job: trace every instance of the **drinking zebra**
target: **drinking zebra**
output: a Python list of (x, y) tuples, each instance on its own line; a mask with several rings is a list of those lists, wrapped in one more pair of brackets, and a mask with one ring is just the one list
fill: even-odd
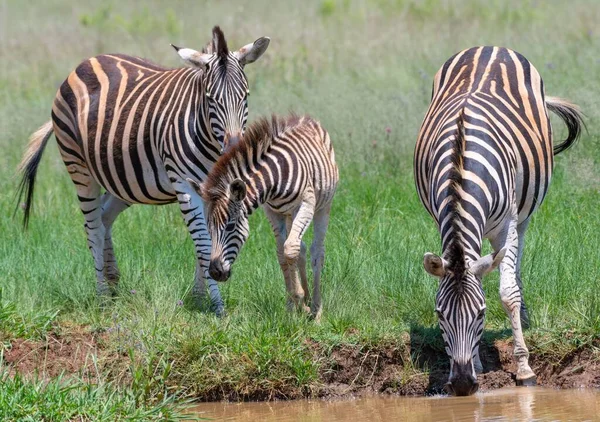
[(26, 197), (24, 221), (26, 227), (30, 216), (36, 172), (44, 149), (54, 131), (61, 155), (77, 191), (90, 249), (95, 263), (98, 293), (105, 296), (118, 281), (119, 272), (113, 250), (111, 227), (118, 215), (132, 204), (165, 204), (178, 202), (194, 244), (197, 259), (194, 294), (203, 297), (206, 293), (206, 278), (209, 285), (209, 293), (217, 314), (223, 313), (223, 303), (216, 283), (207, 273), (211, 241), (204, 222), (202, 200), (185, 180), (203, 180), (224, 149), (236, 143), (245, 128), (248, 111), (248, 83), (242, 68), (258, 59), (268, 47), (270, 38), (260, 38), (236, 51), (229, 51), (223, 32), (217, 25), (212, 32), (212, 41), (203, 53), (187, 48), (174, 48), (189, 68), (166, 69), (140, 58), (117, 54), (96, 56), (84, 61), (71, 73), (58, 90), (52, 106), (52, 119), (32, 135), (27, 151), (20, 165), (23, 174), (18, 197)]
[(271, 121), (264, 118), (250, 125), (241, 142), (220, 158), (205, 182), (199, 185), (193, 180), (189, 180), (204, 200), (207, 223), (213, 241), (209, 273), (215, 280), (224, 281), (230, 277), (232, 265), (249, 234), (248, 217), (254, 210), (263, 205), (265, 213), (271, 224), (276, 238), (278, 260), (284, 275), (288, 297), (288, 310), (297, 307), (309, 312), (306, 303), (310, 302), (306, 269), (306, 249), (302, 238), (310, 223), (314, 221), (314, 237), (310, 252), (313, 275), (313, 293), (310, 311), (315, 320), (319, 321), (322, 311), (320, 283), (325, 254), (324, 241), (328, 225), (331, 205), (339, 178), (334, 152), (329, 136), (318, 122), (307, 116), (300, 117), (293, 115), (285, 118), (273, 116)]
[[(532, 214), (542, 202), (549, 186), (553, 165), (553, 156), (569, 148), (578, 138), (583, 122), (577, 107), (557, 98), (545, 97), (543, 83), (536, 69), (523, 56), (506, 48), (490, 47), (477, 47), (460, 52), (448, 60), (435, 76), (431, 103), (421, 126), (414, 157), (414, 171), (417, 190), (421, 200), (438, 225), (442, 242), (442, 257), (429, 253), (424, 255), (424, 266), (428, 273), (440, 279), (436, 302), (436, 310), (451, 366), (447, 390), (458, 395), (473, 394), (477, 389), (476, 373), (482, 370), (477, 349), (483, 329), (486, 305), (480, 277), (500, 266), (500, 298), (511, 322), (514, 339), (514, 353), (517, 363), (517, 383), (522, 384), (535, 384), (536, 378), (528, 363), (529, 353), (523, 337), (521, 321), (528, 323), (526, 308), (523, 300), (520, 268), (526, 229)], [(558, 114), (568, 127), (568, 139), (553, 147), (552, 132), (547, 109)], [(482, 238), (489, 238), (494, 251), (491, 255), (481, 257)]]

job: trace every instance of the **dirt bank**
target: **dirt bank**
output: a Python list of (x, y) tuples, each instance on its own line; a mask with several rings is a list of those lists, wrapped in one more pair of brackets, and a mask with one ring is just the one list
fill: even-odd
[[(321, 375), (324, 384), (320, 394), (325, 397), (336, 397), (342, 395), (357, 395), (378, 393), (408, 395), (421, 395), (441, 393), (448, 376), (448, 360), (445, 353), (435, 352), (425, 345), (419, 345), (417, 354), (406, 345), (402, 347), (388, 345), (383, 347), (343, 346), (335, 348), (322, 368)], [(600, 356), (591, 346), (575, 351), (565, 357), (559, 362), (552, 362), (534, 354), (530, 357), (531, 367), (537, 375), (538, 385), (556, 388), (600, 388)], [(493, 345), (481, 344), (480, 355), (485, 371), (478, 376), (481, 392), (509, 386), (516, 386), (515, 376), (516, 366), (512, 358), (512, 342), (505, 340), (496, 340)], [(600, 342), (593, 347), (600, 346)]]
[[(276, 393), (259, 390), (249, 391), (242, 397), (226, 385), (212, 391), (208, 395), (195, 398), (199, 400), (240, 400), (293, 399), (311, 396), (330, 399), (368, 394), (422, 395), (440, 393), (447, 377), (448, 363), (446, 356), (427, 345), (414, 340), (410, 341), (408, 335), (397, 344), (371, 345), (342, 345), (331, 348), (313, 341), (307, 341), (307, 349), (313, 358), (321, 362), (318, 382), (307, 386), (288, 386), (284, 383), (279, 385)], [(17, 371), (27, 376), (55, 377), (61, 374), (82, 376), (89, 379), (94, 379), (99, 376), (124, 381), (129, 378), (126, 373), (130, 360), (126, 353), (120, 354), (109, 349), (106, 335), (79, 330), (62, 334), (50, 333), (45, 341), (15, 340), (4, 352), (4, 364), (12, 372)], [(572, 352), (557, 363), (532, 353), (530, 361), (532, 367), (538, 376), (538, 385), (557, 388), (600, 388), (600, 340), (596, 344)], [(480, 390), (484, 391), (515, 385), (515, 366), (512, 359), (512, 343), (506, 340), (496, 340), (492, 345), (482, 344), (480, 351), (484, 370), (479, 376)]]

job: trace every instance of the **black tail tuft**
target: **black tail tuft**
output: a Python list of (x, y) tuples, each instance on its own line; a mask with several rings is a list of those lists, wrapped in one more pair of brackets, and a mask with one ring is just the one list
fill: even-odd
[(545, 102), (549, 110), (559, 116), (567, 126), (568, 130), (568, 135), (566, 140), (554, 146), (553, 151), (555, 156), (556, 155), (568, 149), (577, 142), (581, 134), (582, 128), (586, 128), (582, 113), (576, 105), (572, 104), (565, 100), (555, 97), (546, 97)]

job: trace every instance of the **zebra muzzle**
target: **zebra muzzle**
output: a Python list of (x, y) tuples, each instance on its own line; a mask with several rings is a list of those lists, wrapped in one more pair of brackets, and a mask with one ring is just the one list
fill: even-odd
[(228, 280), (231, 274), (230, 269), (225, 270), (221, 261), (219, 260), (211, 260), (209, 267), (209, 274), (214, 280), (223, 282)]

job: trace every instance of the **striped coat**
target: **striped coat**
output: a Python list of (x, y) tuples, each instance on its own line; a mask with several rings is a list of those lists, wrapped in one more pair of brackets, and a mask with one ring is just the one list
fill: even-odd
[[(555, 155), (571, 146), (579, 136), (582, 120), (577, 108), (563, 100), (545, 96), (543, 81), (535, 67), (520, 54), (506, 48), (492, 47), (477, 47), (460, 52), (448, 60), (435, 76), (431, 103), (421, 126), (414, 154), (414, 174), (419, 197), (438, 225), (442, 242), (442, 257), (426, 253), (424, 261), (425, 269), (441, 279), (436, 302), (436, 309), (452, 365), (448, 388), (456, 394), (468, 394), (476, 390), (475, 372), (481, 367), (478, 355), (478, 344), (483, 328), (485, 303), (480, 277), (499, 265), (501, 273), (500, 295), (513, 327), (515, 354), (518, 363), (517, 380), (526, 383), (535, 382), (535, 377), (528, 364), (528, 353), (521, 330), (521, 319), (527, 322), (526, 308), (521, 293), (520, 265), (525, 231), (530, 217), (543, 201), (549, 187)], [(556, 112), (567, 124), (569, 131), (568, 138), (558, 145), (554, 145), (548, 110)], [(483, 238), (489, 238), (495, 252), (491, 256), (481, 257)]]
[(271, 121), (262, 118), (250, 126), (242, 142), (221, 158), (211, 172), (206, 182), (201, 186), (190, 180), (205, 200), (208, 225), (213, 240), (210, 267), (210, 275), (219, 281), (229, 279), (232, 264), (248, 236), (248, 216), (259, 207), (263, 207), (273, 229), (277, 243), (277, 254), (286, 284), (289, 310), (297, 307), (309, 311), (305, 304), (310, 300), (306, 270), (306, 250), (302, 238), (309, 225), (314, 221), (314, 238), (311, 247), (311, 261), (313, 272), (313, 296), (310, 310), (317, 321), (322, 311), (320, 288), (320, 280), (324, 259), (324, 242), (329, 220), (330, 208), (339, 178), (333, 147), (328, 134), (318, 122), (309, 117), (292, 115), (284, 118), (273, 116)]
[(77, 191), (88, 237), (88, 244), (95, 261), (98, 293), (107, 294), (111, 284), (116, 284), (119, 274), (112, 246), (111, 226), (118, 214), (132, 204), (163, 204), (178, 202), (195, 245), (197, 259), (195, 291), (200, 297), (206, 293), (205, 280), (209, 280), (209, 292), (218, 313), (222, 312), (223, 304), (215, 281), (209, 278), (207, 272), (210, 241), (204, 222), (201, 199), (184, 179), (203, 180), (224, 149), (237, 142), (246, 126), (248, 86), (243, 67), (257, 59), (267, 49), (269, 38), (261, 38), (237, 51), (230, 52), (220, 27), (214, 27), (212, 41), (203, 53), (191, 49), (174, 47), (189, 68), (166, 69), (139, 58), (117, 54), (96, 56), (82, 62), (68, 77), (57, 92), (52, 108), (52, 120), (34, 134), (20, 167), (24, 173), (19, 194), (26, 196), (25, 225), (28, 220), (32, 202), (35, 176), (42, 152), (52, 132), (56, 137), (61, 155)]

